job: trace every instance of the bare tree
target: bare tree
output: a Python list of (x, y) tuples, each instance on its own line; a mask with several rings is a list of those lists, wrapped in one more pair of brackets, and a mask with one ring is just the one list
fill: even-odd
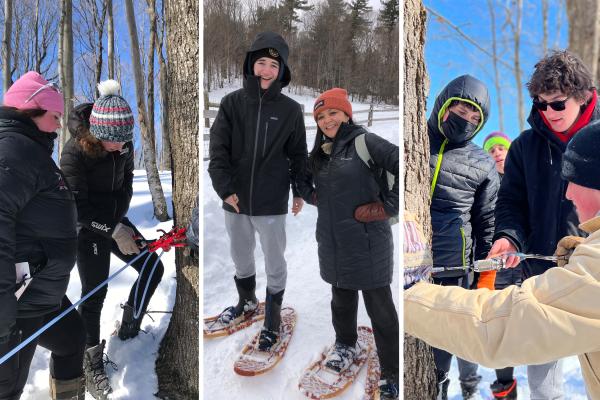
[(163, 54), (165, 29), (164, 1), (162, 3), (163, 6), (161, 22), (161, 31), (159, 36), (157, 26), (154, 27), (154, 32), (156, 36), (158, 58), (159, 62), (159, 81), (161, 105), (161, 130), (162, 138), (161, 142), (162, 146), (161, 163), (161, 170), (171, 170), (171, 157), (170, 134), (168, 122), (169, 103), (168, 98), (168, 90), (167, 85), (168, 81), (167, 72), (167, 64)]
[(543, 34), (542, 43), (543, 53), (544, 57), (547, 54), (548, 50), (548, 0), (541, 0), (542, 16)]
[[(424, 52), (426, 19), (425, 10), (420, 0), (404, 0), (404, 108), (403, 112), (404, 124), (404, 196), (406, 209), (414, 214), (424, 229), (425, 236), (430, 242), (431, 234), (431, 223), (429, 211), (429, 168), (422, 168), (429, 164), (429, 147), (425, 112), (426, 98), (429, 83), (425, 66)], [(404, 341), (404, 399), (412, 400), (435, 399), (437, 390), (435, 370), (431, 348), (420, 340), (405, 334)]]
[(59, 28), (61, 32), (61, 43), (58, 45), (61, 46), (61, 63), (60, 67), (61, 71), (61, 84), (63, 92), (63, 96), (65, 105), (65, 112), (63, 116), (63, 128), (61, 134), (59, 151), (62, 149), (70, 137), (70, 133), (66, 127), (66, 122), (68, 118), (69, 111), (73, 108), (74, 92), (73, 50), (72, 7), (72, 0), (62, 0), (61, 17), (62, 24)]
[(600, 39), (600, 2), (597, 0), (567, 0), (566, 4), (569, 24), (569, 33), (568, 48), (581, 57), (585, 64), (591, 68), (592, 75), (594, 78), (594, 82), (598, 82), (599, 72), (598, 63)]
[(125, 3), (126, 14), (131, 45), (133, 72), (135, 82), (138, 114), (138, 119), (140, 123), (140, 128), (143, 144), (144, 160), (147, 176), (149, 186), (152, 197), (155, 217), (160, 221), (165, 221), (169, 219), (166, 203), (159, 176), (156, 161), (156, 155), (150, 136), (147, 111), (144, 96), (145, 97), (143, 75), (139, 51), (139, 44), (137, 34), (137, 27), (135, 19), (135, 13), (132, 0), (126, 0)]
[(108, 18), (107, 37), (107, 57), (108, 79), (115, 79), (115, 67), (114, 44), (114, 31), (113, 8), (113, 4), (112, 0), (106, 0), (106, 5)]
[(497, 102), (499, 117), (499, 127), (500, 131), (504, 132), (503, 110), (502, 95), (501, 96), (502, 90), (500, 79), (498, 64), (498, 51), (497, 46), (496, 27), (496, 23), (495, 6), (492, 0), (487, 0), (488, 7), (490, 15), (491, 26), (492, 40), (493, 68), (494, 70), (494, 83), (496, 91), (497, 97)]
[(10, 87), (12, 83), (11, 56), (11, 40), (12, 28), (13, 4), (12, 0), (5, 0), (4, 9), (5, 18), (4, 23), (4, 33), (2, 45), (3, 69), (3, 93), (5, 93)]
[(523, 96), (523, 83), (521, 78), (520, 55), (520, 50), (522, 26), (522, 22), (523, 0), (511, 0), (510, 6), (505, 6), (506, 20), (511, 32), (511, 37), (513, 45), (513, 70), (517, 95), (517, 104), (519, 128), (521, 132), (524, 130), (525, 117), (524, 113)]
[[(198, 166), (199, 162), (198, 145), (198, 67), (199, 63), (198, 0), (170, 0), (166, 3), (165, 14), (167, 29), (166, 42), (168, 67), (169, 123), (171, 128), (172, 152), (173, 200), (175, 224), (179, 226), (187, 225), (198, 196)], [(175, 303), (169, 327), (161, 344), (156, 368), (159, 382), (158, 397), (174, 399), (194, 399), (199, 397), (198, 345), (199, 341), (199, 278), (198, 259), (190, 256), (189, 252), (176, 250), (177, 291)]]
[(157, 44), (156, 43), (156, 7), (155, 0), (147, 0), (147, 9), (150, 22), (150, 39), (147, 57), (148, 57), (147, 66), (147, 86), (148, 108), (148, 130), (151, 141), (150, 142), (156, 153), (155, 125), (154, 118), (154, 73), (155, 53)]

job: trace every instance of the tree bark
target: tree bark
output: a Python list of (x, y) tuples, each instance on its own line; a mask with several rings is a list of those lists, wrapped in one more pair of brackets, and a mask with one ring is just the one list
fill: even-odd
[(114, 54), (114, 31), (113, 8), (113, 4), (112, 0), (106, 0), (106, 4), (108, 20), (107, 31), (107, 59), (108, 79), (115, 79), (115, 70), (114, 63), (115, 65)]
[(59, 44), (61, 47), (61, 66), (60, 64), (62, 82), (61, 82), (64, 101), (64, 105), (65, 111), (63, 115), (62, 130), (60, 137), (60, 141), (58, 157), (60, 158), (61, 151), (66, 143), (70, 138), (70, 134), (66, 126), (69, 113), (73, 106), (74, 91), (73, 86), (74, 79), (73, 64), (73, 42), (72, 19), (72, 0), (63, 0), (62, 5), (61, 16), (62, 24), (59, 28), (62, 38)]
[(568, 34), (569, 32), (568, 46), (569, 50), (577, 54), (590, 69), (595, 82), (598, 82), (598, 75), (599, 71), (598, 64), (599, 60), (600, 30), (600, 1), (596, 0), (567, 0), (566, 3), (569, 26)]
[(165, 23), (164, 0), (162, 6), (162, 25), (161, 34), (158, 36), (158, 29), (155, 29), (159, 66), (159, 83), (162, 115), (161, 116), (162, 151), (161, 162), (161, 170), (171, 170), (171, 155), (170, 134), (168, 122), (169, 110), (168, 90), (167, 86), (168, 82), (167, 69), (167, 64), (163, 54), (164, 44), (163, 40), (166, 28)]
[[(166, 46), (169, 65), (168, 72), (169, 126), (171, 130), (172, 155), (173, 199), (175, 226), (187, 226), (192, 211), (198, 200), (198, 166), (199, 162), (198, 145), (198, 114), (199, 106), (198, 95), (199, 35), (198, 0), (167, 0), (165, 8), (167, 31)], [(157, 361), (157, 372), (159, 383), (159, 397), (171, 399), (190, 399), (199, 397), (198, 377), (199, 309), (199, 280), (198, 259), (190, 256), (189, 252), (176, 250), (177, 289), (175, 304), (169, 327), (162, 342)]]
[(13, 4), (12, 0), (5, 0), (4, 9), (5, 16), (4, 27), (4, 32), (2, 44), (3, 68), (3, 93), (6, 93), (12, 84), (11, 57), (11, 53), (12, 51), (11, 46), (12, 26)]
[(147, 92), (148, 102), (148, 129), (152, 147), (156, 151), (155, 129), (154, 116), (154, 67), (156, 44), (156, 21), (155, 0), (147, 0), (149, 20), (150, 20), (150, 40), (148, 54), (148, 71), (147, 82), (148, 88)]
[(132, 62), (136, 91), (138, 117), (143, 144), (144, 161), (149, 187), (153, 202), (155, 218), (162, 222), (169, 220), (166, 203), (159, 176), (156, 161), (156, 157), (150, 136), (147, 111), (144, 96), (144, 83), (139, 50), (139, 46), (135, 16), (132, 0), (126, 0), (125, 3), (127, 21), (131, 44)]
[[(404, 107), (403, 111), (404, 125), (404, 195), (405, 209), (414, 214), (422, 227), (425, 236), (430, 243), (431, 236), (431, 224), (429, 210), (429, 147), (425, 112), (426, 98), (429, 83), (425, 66), (424, 52), (426, 19), (425, 10), (420, 0), (405, 0), (404, 5)], [(404, 340), (404, 399), (413, 400), (434, 399), (437, 392), (435, 372), (431, 350), (425, 343), (413, 337), (405, 335)]]
[(502, 93), (498, 65), (498, 53), (497, 49), (496, 26), (496, 19), (493, 1), (491, 0), (487, 0), (488, 7), (490, 14), (491, 25), (492, 41), (493, 64), (494, 74), (494, 83), (497, 95), (497, 100), (499, 120), (499, 128), (501, 132), (504, 132), (503, 115)]

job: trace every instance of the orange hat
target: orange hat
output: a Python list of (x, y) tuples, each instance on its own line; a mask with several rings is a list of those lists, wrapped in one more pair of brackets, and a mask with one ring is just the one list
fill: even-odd
[(318, 113), (328, 109), (335, 109), (340, 110), (347, 114), (352, 119), (352, 108), (351, 104), (348, 100), (347, 92), (345, 89), (337, 88), (333, 88), (322, 93), (316, 100), (314, 105), (313, 114), (316, 121)]

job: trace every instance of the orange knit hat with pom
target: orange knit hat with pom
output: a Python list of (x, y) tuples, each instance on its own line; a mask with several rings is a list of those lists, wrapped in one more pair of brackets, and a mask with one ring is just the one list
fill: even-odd
[(340, 110), (347, 114), (352, 119), (352, 106), (348, 99), (347, 91), (345, 89), (337, 88), (333, 88), (322, 93), (315, 101), (313, 112), (314, 119), (317, 120), (318, 113), (328, 109), (335, 109)]

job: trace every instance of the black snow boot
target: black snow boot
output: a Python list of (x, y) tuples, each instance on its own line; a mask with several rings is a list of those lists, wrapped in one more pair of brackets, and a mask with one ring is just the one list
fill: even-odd
[(121, 340), (125, 340), (136, 337), (139, 333), (144, 313), (143, 309), (138, 318), (134, 318), (134, 307), (126, 303), (121, 306), (123, 309), (123, 313), (122, 320), (119, 327), (118, 332), (118, 336)]
[(437, 383), (438, 393), (436, 399), (437, 400), (448, 400), (448, 390), (450, 379), (449, 381), (448, 374), (442, 371), (438, 371), (437, 374)]
[(397, 373), (387, 373), (384, 371), (382, 371), (379, 382), (379, 400), (399, 400), (399, 381)]
[(506, 383), (502, 383), (496, 380), (490, 387), (493, 395), (493, 399), (498, 400), (512, 400), (517, 399), (517, 382), (515, 378), (511, 381)]
[(85, 400), (85, 378), (83, 376), (68, 380), (59, 380), (50, 376), (50, 386), (49, 384), (51, 400)]
[(481, 380), (481, 376), (477, 375), (475, 377), (466, 381), (461, 381), (460, 385), (461, 387), (462, 395), (464, 400), (470, 400), (475, 399), (478, 392), (478, 385)]
[(274, 294), (271, 294), (267, 288), (265, 307), (265, 322), (259, 338), (258, 350), (263, 351), (269, 351), (279, 338), (279, 331), (281, 319), (281, 307), (283, 298), (284, 290)]
[(258, 301), (255, 294), (256, 282), (255, 275), (245, 278), (238, 278), (234, 275), (234, 279), (239, 298), (237, 305), (229, 307), (222, 312), (218, 320), (221, 324), (225, 325), (229, 324), (244, 313), (253, 313), (258, 307)]
[(105, 340), (102, 340), (102, 342), (96, 346), (87, 348), (84, 355), (84, 372), (86, 385), (86, 389), (96, 400), (107, 400), (109, 395), (112, 391), (105, 368), (104, 352)]

